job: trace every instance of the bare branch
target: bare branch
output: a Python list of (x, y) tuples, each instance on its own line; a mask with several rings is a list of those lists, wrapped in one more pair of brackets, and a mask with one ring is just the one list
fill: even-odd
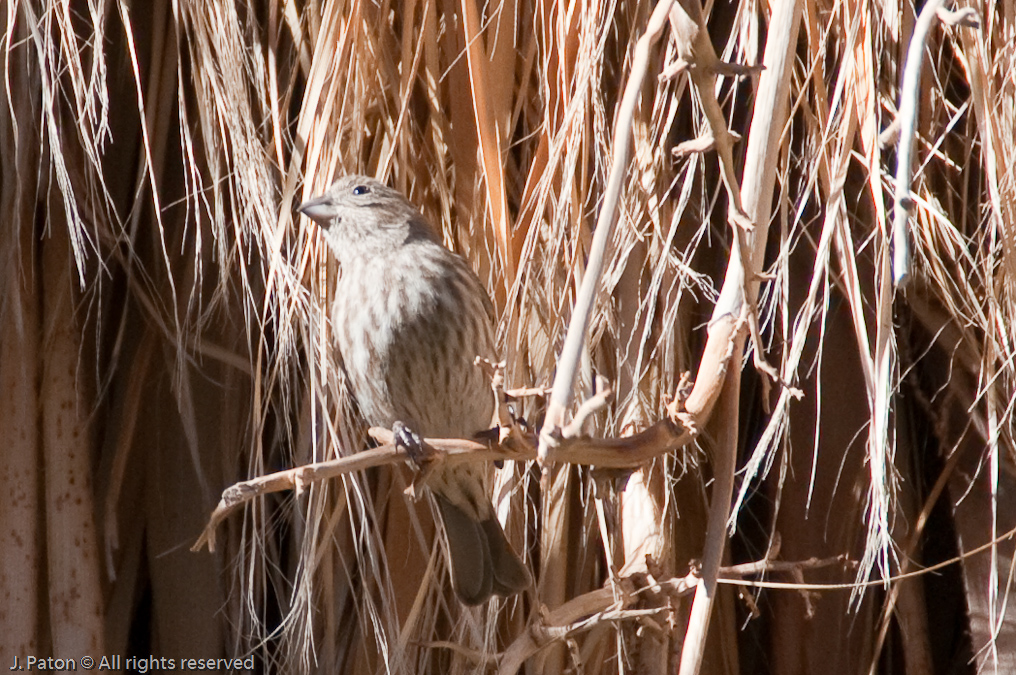
[[(289, 490), (304, 491), (308, 485), (374, 467), (413, 461), (405, 449), (396, 446), (391, 429), (371, 428), (370, 434), (381, 446), (336, 459), (305, 465), (240, 482), (225, 490), (201, 536), (191, 549), (196, 551), (207, 546), (211, 552), (215, 550), (215, 531), (225, 518), (242, 505), (262, 495)], [(609, 468), (634, 468), (686, 445), (697, 435), (695, 431), (669, 419), (664, 419), (641, 432), (628, 437), (597, 439), (579, 435), (571, 436), (558, 435), (552, 442), (553, 461)], [(505, 460), (528, 461), (536, 459), (535, 438), (517, 426), (503, 428), (499, 444), (493, 446), (466, 439), (424, 439), (423, 444), (428, 453), (424, 463), (444, 462), (457, 463)], [(601, 408), (611, 393), (608, 389), (586, 403), (590, 411)]]
[(954, 10), (950, 10), (943, 8), (939, 8), (936, 13), (939, 19), (948, 26), (961, 26), (976, 29), (980, 29), (980, 20), (978, 12), (973, 7), (964, 7)]
[[(589, 592), (575, 598), (552, 611), (545, 609), (535, 615), (528, 627), (500, 656), (498, 674), (510, 675), (519, 671), (526, 660), (554, 643), (569, 639), (602, 623), (635, 620), (663, 634), (672, 632), (651, 618), (663, 612), (672, 612), (675, 606), (674, 601), (693, 592), (700, 578), (700, 570), (695, 568), (686, 575), (657, 580), (644, 573), (623, 577), (608, 587)], [(781, 562), (766, 560), (720, 569), (721, 582), (740, 582), (744, 577), (775, 572), (786, 573), (796, 577), (804, 570), (843, 564), (847, 556), (842, 555), (831, 558)], [(647, 567), (652, 570), (656, 564), (647, 560)]]
[[(682, 158), (692, 154), (704, 153), (715, 149), (715, 139), (711, 134), (707, 134), (688, 141), (681, 142), (670, 151), (675, 158)], [(741, 135), (733, 131), (729, 131), (730, 136), (734, 142), (741, 140)]]
[(923, 7), (916, 23), (907, 54), (900, 90), (900, 102), (897, 120), (899, 130), (895, 182), (895, 206), (893, 224), (893, 282), (897, 288), (905, 286), (910, 276), (911, 260), (909, 237), (909, 218), (915, 203), (911, 193), (913, 144), (916, 136), (917, 115), (921, 76), (925, 49), (930, 29), (936, 17), (949, 25), (960, 25), (976, 28), (980, 27), (977, 11), (969, 8), (953, 12), (945, 9), (946, 0), (929, 0)]
[(622, 99), (615, 126), (614, 145), (611, 167), (584, 274), (572, 314), (563, 349), (561, 354), (539, 446), (539, 459), (541, 463), (547, 462), (547, 453), (555, 430), (563, 425), (565, 414), (572, 402), (575, 377), (587, 333), (590, 315), (601, 280), (607, 243), (611, 238), (617, 218), (617, 206), (627, 169), (631, 143), (631, 129), (634, 112), (648, 68), (650, 47), (658, 40), (666, 24), (667, 17), (674, 0), (661, 0), (652, 13), (645, 32), (636, 44), (631, 70)]
[[(735, 238), (720, 295), (714, 308), (706, 350), (696, 385), (688, 401), (689, 408), (699, 404), (699, 385), (711, 387), (702, 393), (710, 409), (724, 390), (723, 410), (724, 420), (712, 458), (715, 480), (712, 490), (703, 557), (703, 572), (696, 591), (681, 656), (680, 675), (697, 675), (701, 667), (726, 536), (733, 486), (738, 417), (737, 404), (740, 382), (740, 371), (726, 372), (726, 360), (710, 374), (703, 372), (708, 354), (714, 357), (729, 350), (737, 356), (744, 345), (744, 327), (753, 317), (760, 277), (756, 274), (765, 248), (779, 142), (786, 117), (790, 71), (802, 4), (794, 2), (774, 2), (764, 58), (768, 71), (760, 80), (750, 132), (744, 171), (745, 203), (734, 170), (731, 141), (721, 109), (715, 96), (714, 77), (716, 58), (698, 0), (683, 0), (671, 9), (671, 22), (679, 56), (695, 65), (689, 71), (714, 137), (729, 201), (729, 218)], [(751, 225), (750, 232), (741, 222)]]

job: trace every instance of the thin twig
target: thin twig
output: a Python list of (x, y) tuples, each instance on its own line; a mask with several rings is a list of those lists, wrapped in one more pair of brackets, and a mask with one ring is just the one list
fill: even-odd
[[(528, 659), (555, 643), (572, 638), (578, 633), (588, 631), (602, 622), (633, 620), (642, 622), (659, 613), (672, 611), (674, 600), (694, 592), (700, 577), (700, 571), (696, 569), (685, 575), (656, 580), (643, 573), (620, 578), (609, 587), (595, 590), (576, 597), (553, 611), (544, 610), (536, 614), (526, 631), (519, 635), (497, 659), (499, 664), (498, 674), (507, 675), (517, 673)], [(814, 558), (802, 561), (779, 561), (765, 560), (747, 564), (720, 568), (720, 582), (751, 586), (752, 582), (743, 581), (744, 577), (774, 572), (796, 574), (808, 569), (816, 569), (845, 563), (846, 557), (843, 555), (819, 560)], [(656, 623), (656, 628), (666, 635), (666, 630)]]
[(573, 310), (561, 355), (558, 361), (552, 393), (541, 435), (538, 456), (541, 463), (546, 462), (548, 450), (553, 441), (552, 432), (563, 425), (566, 410), (570, 407), (574, 396), (574, 383), (588, 329), (589, 320), (597, 291), (600, 287), (607, 244), (611, 238), (617, 218), (617, 206), (627, 170), (632, 135), (631, 130), (634, 113), (648, 68), (650, 47), (658, 40), (664, 29), (673, 0), (661, 0), (653, 11), (645, 31), (635, 47), (631, 70), (618, 113), (614, 134), (614, 145), (611, 167), (584, 274)]
[[(692, 64), (688, 71), (697, 91), (714, 137), (729, 201), (729, 216), (736, 245), (732, 247), (724, 281), (710, 323), (706, 354), (717, 355), (731, 348), (738, 356), (744, 345), (744, 326), (749, 325), (761, 278), (757, 273), (765, 247), (779, 141), (786, 117), (788, 84), (802, 3), (774, 1), (764, 60), (767, 70), (760, 80), (748, 142), (744, 176), (743, 197), (734, 172), (730, 139), (714, 90), (716, 56), (705, 27), (700, 5), (694, 0), (683, 0), (672, 9), (671, 19), (679, 56)], [(698, 582), (681, 654), (680, 675), (697, 675), (701, 668), (726, 536), (733, 486), (738, 421), (737, 404), (741, 373), (736, 368), (725, 377), (717, 377), (707, 398), (710, 408), (722, 390), (728, 398), (724, 403), (724, 418), (713, 459), (715, 481), (712, 490), (703, 557), (702, 579)], [(701, 365), (696, 385), (686, 405), (701, 405), (699, 385), (709, 380)], [(729, 364), (724, 360), (721, 367), (713, 366), (716, 375), (722, 375)], [(755, 348), (760, 354), (762, 346), (754, 335)]]
[(899, 112), (893, 126), (898, 129), (897, 165), (895, 176), (895, 203), (893, 225), (893, 283), (898, 288), (904, 287), (910, 278), (911, 270), (911, 259), (909, 237), (909, 218), (914, 206), (911, 188), (913, 144), (916, 136), (917, 115), (924, 54), (930, 30), (936, 18), (951, 26), (958, 25), (975, 28), (980, 27), (977, 12), (971, 8), (951, 11), (945, 9), (946, 0), (929, 0), (923, 7), (917, 20), (908, 50), (901, 83)]
[(586, 423), (593, 415), (606, 409), (613, 397), (613, 390), (607, 387), (588, 399), (580, 406), (571, 422), (562, 431), (564, 438), (581, 436)]
[(899, 113), (897, 117), (899, 130), (898, 134), (897, 163), (895, 178), (895, 205), (893, 225), (893, 280), (896, 287), (904, 286), (910, 276), (909, 217), (914, 204), (911, 193), (912, 165), (912, 152), (916, 129), (919, 89), (925, 48), (929, 31), (939, 9), (944, 8), (945, 0), (929, 0), (924, 6), (916, 23), (908, 50), (901, 84)]
[[(369, 434), (383, 445), (340, 458), (300, 466), (236, 483), (224, 491), (202, 534), (191, 550), (195, 551), (207, 546), (211, 552), (215, 550), (215, 531), (222, 522), (239, 507), (259, 496), (289, 490), (301, 492), (310, 484), (375, 467), (413, 461), (405, 449), (396, 446), (390, 429), (372, 428)], [(616, 438), (591, 438), (580, 435), (556, 437), (553, 442), (553, 457), (556, 462), (620, 469), (636, 468), (656, 458), (686, 445), (695, 437), (697, 432), (665, 418), (637, 434)], [(500, 460), (533, 461), (537, 455), (534, 438), (514, 426), (501, 436), (501, 442), (493, 446), (466, 439), (424, 439), (424, 444), (432, 453), (427, 460), (452, 463), (489, 462)], [(591, 410), (603, 405), (603, 398), (594, 397)]]

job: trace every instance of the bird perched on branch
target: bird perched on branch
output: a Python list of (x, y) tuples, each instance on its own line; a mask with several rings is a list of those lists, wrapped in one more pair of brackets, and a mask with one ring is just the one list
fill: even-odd
[[(370, 425), (391, 428), (403, 425), (422, 437), (467, 438), (491, 425), (494, 403), (489, 381), (474, 361), (477, 356), (493, 358), (493, 309), (481, 282), (463, 259), (444, 247), (418, 210), (403, 195), (372, 178), (354, 175), (340, 178), (322, 196), (303, 203), (298, 210), (316, 223), (340, 266), (331, 318), (335, 337), (358, 409)], [(508, 544), (485, 487), (485, 467), (474, 462), (437, 467), (425, 481), (437, 502), (447, 537), (453, 589), (464, 604), (481, 604), (493, 595), (510, 596), (531, 584), (527, 569)]]

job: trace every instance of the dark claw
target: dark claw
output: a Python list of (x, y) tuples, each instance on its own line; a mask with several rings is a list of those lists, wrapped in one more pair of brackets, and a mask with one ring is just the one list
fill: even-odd
[(392, 427), (396, 447), (404, 449), (409, 457), (417, 467), (422, 467), (426, 458), (426, 453), (422, 438), (401, 421), (395, 421)]

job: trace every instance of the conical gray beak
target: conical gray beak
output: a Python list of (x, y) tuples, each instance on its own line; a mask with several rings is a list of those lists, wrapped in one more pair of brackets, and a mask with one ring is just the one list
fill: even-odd
[(326, 225), (331, 221), (335, 214), (334, 209), (326, 196), (322, 196), (308, 200), (301, 204), (297, 210), (301, 213), (305, 215), (319, 225)]

